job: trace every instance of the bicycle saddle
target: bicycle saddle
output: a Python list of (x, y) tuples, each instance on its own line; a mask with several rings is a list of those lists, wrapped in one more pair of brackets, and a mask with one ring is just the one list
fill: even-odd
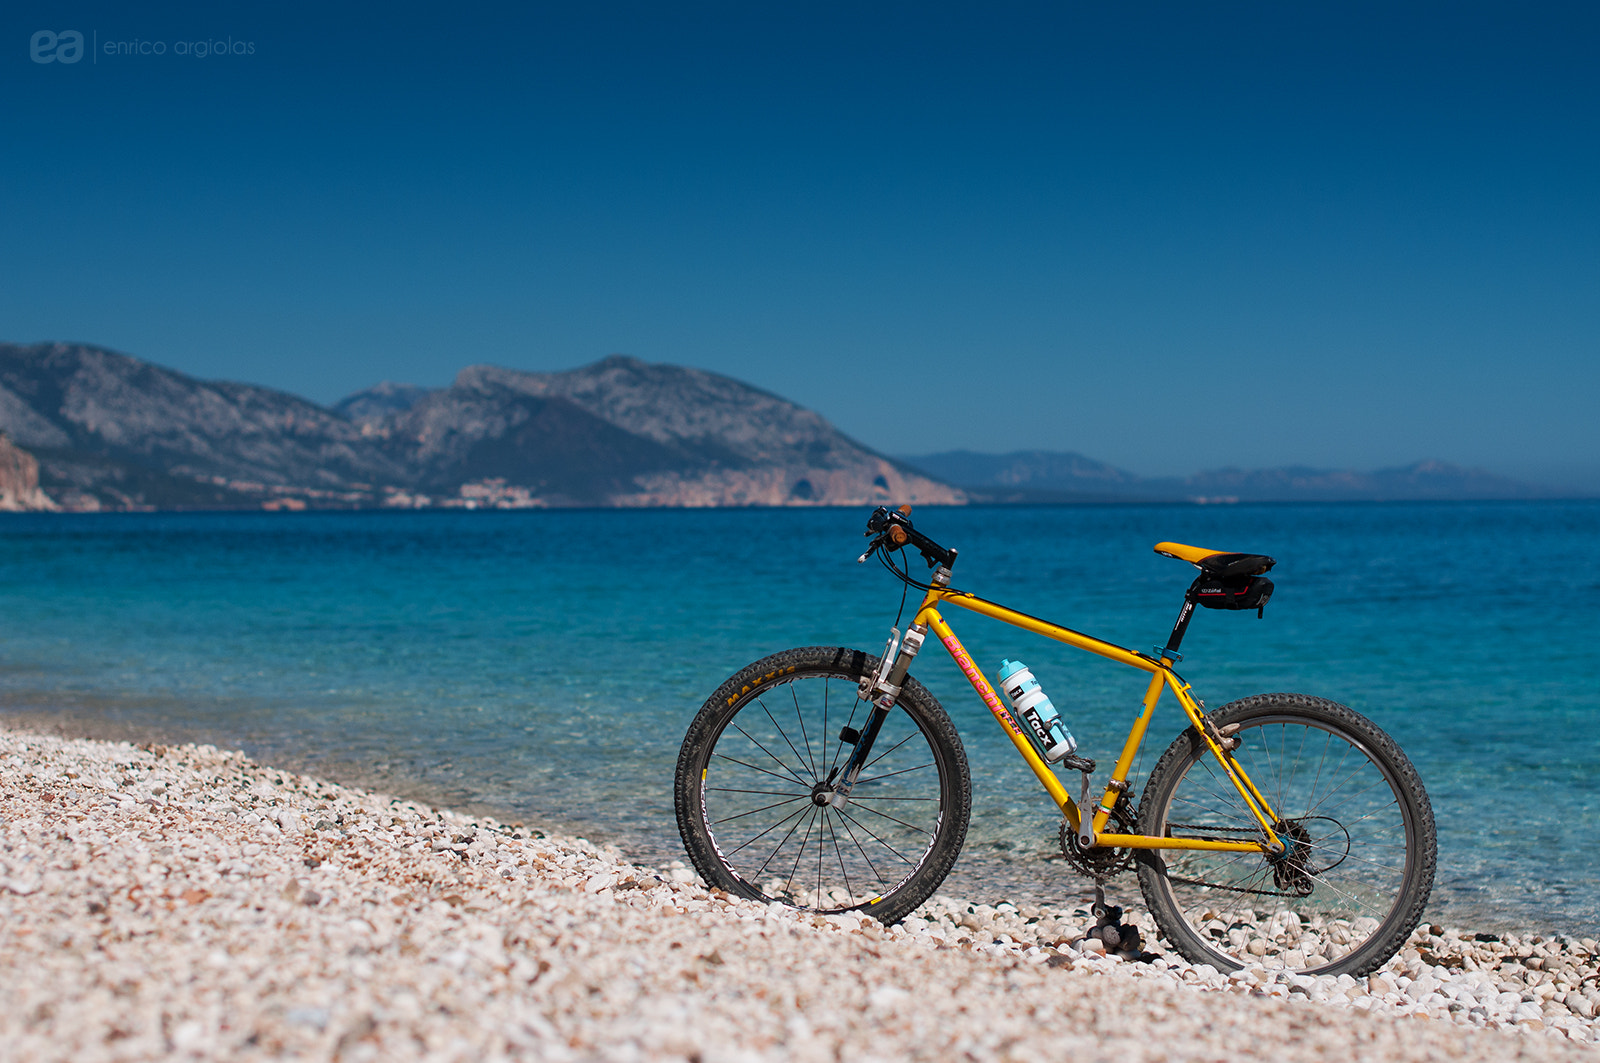
[(1276, 564), (1274, 559), (1264, 555), (1219, 551), (1169, 542), (1155, 544), (1154, 551), (1161, 555), (1190, 562), (1208, 574), (1226, 578), (1249, 575), (1260, 575), (1270, 570)]

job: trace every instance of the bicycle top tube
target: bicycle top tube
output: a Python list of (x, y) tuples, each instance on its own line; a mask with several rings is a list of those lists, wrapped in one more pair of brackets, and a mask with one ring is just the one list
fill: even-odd
[(1044, 619), (989, 601), (969, 592), (943, 587), (934, 587), (927, 592), (916, 616), (916, 623), (926, 623), (925, 614), (936, 611), (937, 603), (947, 602), (965, 609), (1067, 644), (1146, 672), (1171, 671), (1170, 666), (1164, 666), (1160, 660)]

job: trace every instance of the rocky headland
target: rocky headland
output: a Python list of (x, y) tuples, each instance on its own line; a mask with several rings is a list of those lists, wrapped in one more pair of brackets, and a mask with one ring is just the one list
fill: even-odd
[(1600, 980), (1596, 941), (1557, 935), (1503, 938), (1425, 925), (1385, 968), (1365, 979), (1303, 977), (1253, 968), (1226, 974), (1164, 951), (1149, 963), (1107, 956), (1086, 911), (1012, 906), (1000, 899), (939, 896), (894, 928), (853, 915), (813, 916), (705, 890), (686, 868), (635, 866), (614, 849), (271, 769), (209, 746), (138, 747), (0, 729), (0, 1043), (8, 1060), (76, 1060), (312, 1058), (342, 1060), (1022, 1060), (1476, 1060), (1591, 1059)]
[(38, 487), (38, 460), (30, 453), (16, 446), (4, 433), (0, 431), (0, 511), (7, 512), (34, 511), (53, 511), (60, 507)]

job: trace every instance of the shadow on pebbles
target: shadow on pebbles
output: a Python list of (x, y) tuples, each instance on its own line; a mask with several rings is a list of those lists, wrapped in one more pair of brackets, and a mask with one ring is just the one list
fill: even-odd
[(1096, 952), (1085, 913), (971, 904), (939, 896), (897, 928), (850, 916), (819, 917), (744, 901), (702, 887), (688, 869), (635, 867), (614, 850), (280, 772), (208, 746), (143, 747), (0, 730), (0, 1058), (19, 1061), (178, 1058), (388, 1060), (999, 1060), (1470, 1060), (1590, 1057), (1594, 941), (1477, 941), (1473, 935), (1425, 927), (1386, 969), (1366, 980), (1286, 977), (1248, 968), (1229, 976), (1167, 956), (1135, 964)]

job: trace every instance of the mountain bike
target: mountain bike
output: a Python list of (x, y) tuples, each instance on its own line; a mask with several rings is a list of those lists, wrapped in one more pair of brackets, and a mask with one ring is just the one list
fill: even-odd
[[(1113, 876), (1133, 868), (1150, 913), (1169, 944), (1190, 961), (1232, 971), (1249, 963), (1313, 974), (1365, 974), (1386, 962), (1415, 930), (1432, 889), (1437, 847), (1432, 810), (1418, 773), (1396, 743), (1365, 716), (1327, 699), (1280, 693), (1251, 696), (1208, 711), (1177, 672), (1179, 647), (1197, 606), (1263, 612), (1272, 594), (1272, 557), (1162, 542), (1154, 551), (1198, 567), (1166, 644), (1147, 655), (1024, 613), (950, 586), (957, 554), (916, 529), (904, 507), (870, 514), (861, 562), (873, 557), (924, 597), (904, 635), (894, 628), (882, 655), (840, 647), (805, 647), (778, 652), (738, 671), (708, 699), (688, 728), (676, 767), (675, 802), (680, 833), (694, 866), (707, 883), (739, 896), (824, 913), (859, 911), (894, 924), (924, 903), (949, 873), (965, 839), (971, 807), (971, 779), (961, 740), (940, 703), (908, 671), (932, 631), (1060, 811), (1060, 847), (1068, 864), (1094, 881), (1097, 914), (1105, 918), (1104, 885)], [(1015, 690), (1002, 699), (940, 613), (948, 604), (1149, 673), (1140, 713), (1103, 785), (1095, 786), (1096, 762), (1071, 750), (1034, 710), (1018, 711)], [(1169, 689), (1188, 722), (1151, 770), (1136, 805), (1129, 775), (1159, 699)], [(911, 575), (911, 549), (933, 570), (926, 583)], [(1076, 801), (1046, 755), (1082, 785)]]

